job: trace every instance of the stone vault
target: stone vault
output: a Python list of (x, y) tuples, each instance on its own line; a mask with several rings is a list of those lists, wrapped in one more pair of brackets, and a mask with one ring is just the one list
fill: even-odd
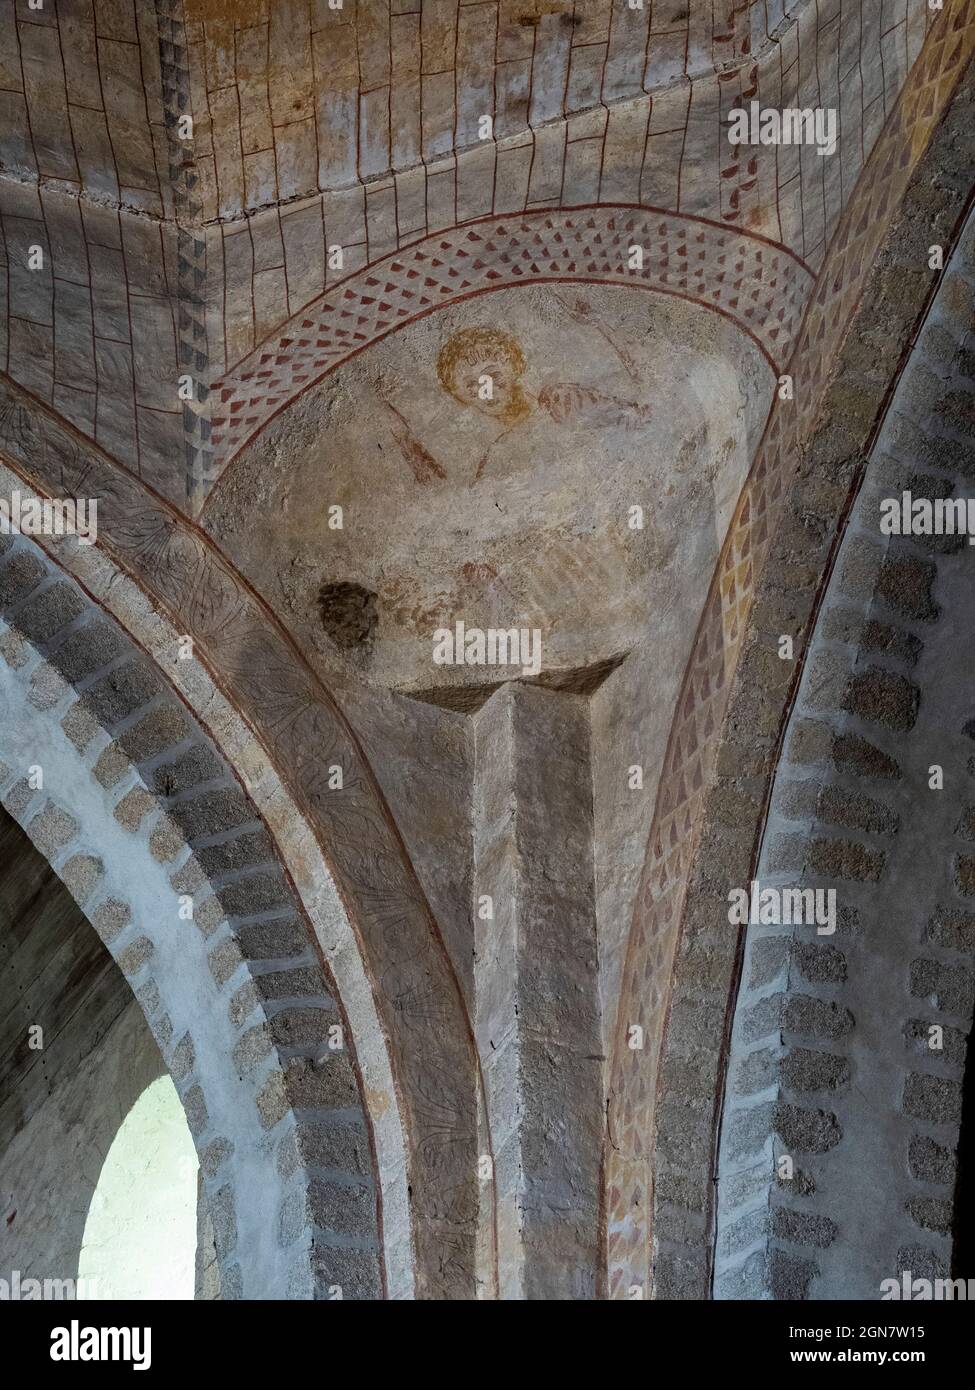
[[(79, 940), (108, 979), (113, 957), (148, 1027), (185, 1110), (202, 1166), (201, 1215), (221, 1297), (506, 1299), (867, 1297), (889, 1266), (952, 1268), (971, 992), (971, 809), (953, 781), (933, 820), (917, 811), (924, 768), (963, 765), (970, 732), (957, 655), (967, 556), (871, 537), (876, 488), (921, 477), (941, 497), (965, 491), (971, 429), (971, 6), (960, 0), (756, 0), (736, 5), (613, 0), (344, 0), (4, 0), (0, 5), (0, 499), (97, 499), (97, 535), (0, 536), (2, 803), (73, 898)], [(846, 916), (832, 942), (728, 925), (728, 890), (756, 878), (835, 888)], [(838, 147), (729, 143), (728, 115), (750, 106), (832, 110)], [(855, 1174), (897, 1213), (880, 1241), (850, 1195)], [(475, 654), (482, 633), (525, 642), (516, 661)], [(931, 1022), (948, 1031), (943, 1059), (918, 1050)], [(896, 933), (883, 924), (907, 891), (917, 899)], [(17, 1139), (34, 1112), (0, 1102)], [(792, 1188), (776, 1179), (783, 1152), (800, 1168)]]

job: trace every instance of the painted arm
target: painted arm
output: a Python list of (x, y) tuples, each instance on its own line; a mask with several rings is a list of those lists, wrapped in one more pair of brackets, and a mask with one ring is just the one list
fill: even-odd
[(555, 422), (560, 424), (577, 417), (604, 427), (621, 426), (628, 431), (639, 429), (648, 423), (652, 417), (652, 407), (614, 397), (598, 389), (576, 383), (554, 382), (545, 385), (539, 393), (538, 401)]
[(392, 434), (405, 460), (410, 467), (417, 482), (424, 485), (435, 479), (446, 479), (447, 475), (445, 471), (414, 435), (406, 419), (389, 401), (384, 402), (396, 421), (392, 426)]

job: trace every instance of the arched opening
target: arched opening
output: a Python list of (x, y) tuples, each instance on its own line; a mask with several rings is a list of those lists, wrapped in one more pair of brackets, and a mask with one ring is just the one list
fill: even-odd
[(88, 1212), (79, 1262), (79, 1280), (100, 1299), (148, 1299), (191, 1300), (195, 1292), (197, 1229), (198, 1165), (194, 1144), (172, 1079), (164, 1074), (151, 1083), (129, 1110), (106, 1156)]
[[(0, 722), (0, 799), (80, 906), (125, 977), (141, 1023), (146, 1021), (156, 1045), (156, 1070), (128, 1091), (87, 1171), (88, 1190), (72, 1208), (76, 1221), (75, 1269), (90, 1198), (111, 1140), (136, 1096), (167, 1066), (179, 1093), (198, 1150), (212, 1227), (204, 1245), (220, 1261), (219, 1297), (305, 1297), (319, 1286), (340, 1286), (344, 1297), (382, 1296), (379, 1202), (349, 1027), (341, 1028), (340, 1047), (329, 1047), (327, 1030), (340, 1027), (339, 992), (319, 967), (299, 902), (241, 780), (179, 703), (159, 666), (127, 644), (123, 631), (102, 613), (79, 625), (81, 592), (23, 536), (14, 541), (0, 537), (0, 564), (14, 602), (4, 611), (17, 623), (0, 633), (0, 682), (6, 718)], [(70, 620), (55, 633), (31, 623), (33, 595), (23, 604), (24, 585)], [(50, 1220), (64, 1197), (53, 1170), (39, 1208)], [(201, 1297), (217, 1296), (209, 1259), (201, 1269)], [(341, 1166), (321, 1161), (342, 1145)], [(403, 1241), (403, 1267), (409, 1275), (410, 1246)], [(43, 681), (56, 687), (54, 700), (39, 690)], [(247, 913), (256, 891), (263, 911)]]
[(885, 498), (914, 496), (914, 508), (970, 495), (969, 420), (975, 383), (970, 351), (972, 286), (975, 281), (975, 221), (969, 213), (891, 391), (817, 608), (804, 666), (785, 723), (753, 876), (764, 888), (798, 885), (834, 896), (833, 925), (772, 915), (749, 920), (730, 1039), (719, 1151), (715, 1296), (874, 1300), (889, 1280), (966, 1278), (971, 1105), (970, 1038), (974, 990), (971, 862), (973, 830), (971, 691), (965, 658), (974, 638), (970, 550), (952, 527), (909, 526), (888, 532), (881, 523)]
[(0, 1077), (0, 1166), (1, 1170), (0, 1277), (34, 1297), (29, 1280), (50, 1281), (51, 1296), (97, 1298), (193, 1298), (196, 1273), (198, 1186), (196, 1156), (181, 1102), (139, 1006), (123, 974), (60, 879), (12, 817), (0, 811), (0, 1004), (5, 1042)]

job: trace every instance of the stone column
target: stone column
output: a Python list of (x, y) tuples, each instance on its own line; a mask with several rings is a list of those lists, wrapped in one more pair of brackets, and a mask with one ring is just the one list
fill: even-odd
[(593, 822), (588, 701), (578, 696), (520, 684), (507, 684), (492, 695), (476, 717), (476, 763), (473, 819), (475, 872), (475, 1029), (484, 1075), (493, 1164), (497, 1205), (500, 1297), (507, 1299), (582, 1299), (594, 1297), (598, 1250), (598, 1187), (602, 1114), (593, 857)]

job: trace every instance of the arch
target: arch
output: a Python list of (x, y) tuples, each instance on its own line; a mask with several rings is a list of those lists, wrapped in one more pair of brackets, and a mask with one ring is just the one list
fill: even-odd
[[(971, 720), (966, 657), (975, 635), (970, 553), (964, 537), (880, 535), (880, 503), (883, 498), (963, 496), (970, 491), (974, 455), (968, 443), (975, 404), (975, 375), (966, 357), (975, 291), (975, 219), (970, 217), (885, 414), (818, 610), (774, 779), (757, 862), (758, 880), (836, 893), (835, 935), (807, 927), (748, 927), (731, 1039), (720, 1151), (715, 1286), (717, 1296), (878, 1299), (886, 1278), (947, 1277), (951, 1272), (963, 1072), (975, 993), (975, 942)], [(774, 1165), (783, 1151), (794, 1160), (795, 1177), (777, 1181)]]
[(14, 1268), (54, 1280), (76, 1280), (85, 1221), (103, 1159), (125, 1114), (147, 1086), (166, 1074), (164, 1061), (131, 988), (75, 900), (20, 826), (0, 807), (0, 1008), (4, 1041), (0, 1078), (0, 1202), (4, 1207), (0, 1228), (0, 1262), (8, 1275)]
[[(179, 698), (155, 662), (27, 537), (0, 537), (0, 606), (4, 631), (0, 669), (6, 715), (0, 735), (3, 803), (65, 882), (133, 988), (180, 1094), (197, 1147), (216, 1241), (224, 1297), (311, 1297), (336, 1284), (350, 1297), (381, 1297), (383, 1290), (381, 1189), (356, 1055), (358, 1026), (350, 1030), (337, 989), (308, 928), (306, 916), (261, 814), (219, 748)], [(328, 1049), (329, 1027), (343, 1027), (342, 1050)]]
[[(650, 207), (593, 206), (481, 219), (426, 237), (349, 276), (304, 309), (211, 388), (214, 486), (237, 454), (266, 427), (271, 419), (349, 358), (418, 319), (461, 300), (510, 286), (548, 282), (614, 284), (651, 290), (689, 300), (726, 317), (751, 336), (776, 372), (788, 359), (813, 276), (800, 259), (784, 247), (759, 236), (696, 217)], [(641, 251), (640, 267), (627, 268), (629, 248), (635, 244)]]
[[(98, 548), (55, 542), (82, 584), (127, 622), (135, 615), (144, 626), (146, 646), (161, 660), (186, 699), (208, 709), (216, 690), (222, 732), (240, 744), (237, 757), (268, 785), (269, 811), (279, 843), (295, 828), (293, 859), (337, 971), (359, 956), (364, 966), (347, 997), (372, 1020), (357, 1039), (360, 1051), (372, 1041), (387, 1052), (394, 1083), (376, 1088), (376, 1110), (385, 1114), (394, 1086), (400, 1109), (390, 1106), (385, 1123), (391, 1135), (401, 1120), (405, 1153), (397, 1163), (391, 1143), (389, 1168), (401, 1218), (393, 1224), (397, 1269), (414, 1249), (417, 1296), (474, 1296), (475, 1230), (478, 1209), (476, 1111), (480, 1074), (465, 1004), (440, 933), (369, 764), (338, 707), (277, 621), (199, 529), (8, 381), (0, 380), (0, 442), (13, 466), (8, 486), (100, 499)], [(177, 638), (191, 635), (196, 661), (179, 662)], [(341, 793), (330, 796), (328, 782), (332, 766), (343, 770)], [(331, 890), (321, 893), (321, 883), (335, 884), (343, 912), (336, 911)], [(351, 934), (336, 932), (336, 920), (351, 923)], [(127, 570), (136, 581), (114, 588)]]
[[(789, 365), (794, 387), (793, 401), (776, 401), (724, 547), (687, 670), (671, 734), (631, 930), (617, 1019), (606, 1153), (607, 1264), (610, 1296), (623, 1296), (632, 1285), (664, 1297), (706, 1297), (710, 1286), (711, 1173), (715, 1118), (712, 1098), (720, 1082), (727, 1001), (735, 971), (735, 950), (720, 922), (726, 922), (728, 887), (747, 882), (763, 800), (761, 784), (787, 695), (788, 673), (774, 649), (783, 630), (800, 638), (804, 627), (795, 610), (809, 599), (810, 574), (823, 573), (864, 444), (932, 284), (926, 267), (932, 217), (903, 196), (967, 68), (975, 39), (975, 18), (964, 6), (952, 5), (938, 19), (862, 174), (820, 273)], [(891, 326), (865, 354), (855, 328), (869, 282), (875, 295), (884, 288), (900, 307)], [(945, 237), (963, 201), (956, 188), (965, 160), (948, 135), (940, 146)], [(808, 477), (819, 459), (816, 487), (793, 519), (787, 506), (795, 479)], [(626, 1048), (627, 1029), (637, 1023), (649, 1041), (642, 1053)], [(792, 565), (797, 591), (784, 598), (781, 576)], [(844, 381), (839, 350), (845, 341), (852, 358)], [(882, 248), (881, 269), (868, 280)], [(732, 761), (747, 774), (728, 775)], [(961, 121), (964, 97), (954, 110)]]

